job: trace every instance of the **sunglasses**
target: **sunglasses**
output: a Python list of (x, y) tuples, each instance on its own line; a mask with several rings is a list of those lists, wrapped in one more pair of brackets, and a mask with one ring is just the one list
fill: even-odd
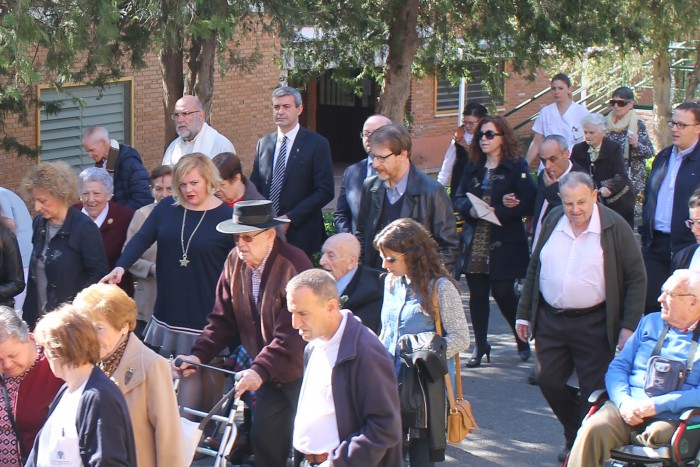
[(626, 100), (616, 99), (612, 99), (609, 101), (609, 105), (612, 107), (614, 106), (623, 107), (629, 104), (630, 101)]
[(505, 134), (502, 132), (498, 133), (491, 130), (488, 130), (484, 132), (480, 131), (476, 133), (477, 140), (481, 140), (484, 136), (488, 140), (492, 140), (497, 136), (502, 136)]
[(405, 253), (402, 253), (394, 257), (389, 256), (385, 257), (380, 255), (383, 261), (384, 261), (390, 264), (393, 264), (397, 262), (399, 258), (405, 255)]
[(235, 243), (241, 240), (246, 243), (249, 243), (253, 241), (255, 237), (256, 237), (264, 232), (269, 229), (265, 229), (260, 231), (253, 235), (247, 234), (235, 234), (233, 235)]

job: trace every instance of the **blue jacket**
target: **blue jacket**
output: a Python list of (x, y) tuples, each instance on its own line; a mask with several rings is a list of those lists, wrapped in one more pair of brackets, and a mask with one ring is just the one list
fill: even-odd
[(360, 161), (347, 167), (343, 174), (343, 178), (337, 201), (337, 205), (334, 215), (334, 219), (335, 229), (337, 233), (341, 233), (345, 232), (355, 234), (356, 230), (364, 181), (367, 177), (367, 157)]
[(45, 312), (51, 311), (64, 302), (72, 300), (76, 294), (86, 287), (97, 282), (108, 273), (107, 259), (100, 231), (91, 219), (71, 206), (62, 226), (49, 243), (45, 261), (45, 272), (47, 280), (46, 309), (39, 309), (36, 279), (37, 260), (43, 254), (47, 225), (47, 220), (41, 215), (36, 216), (33, 222), (33, 248), (30, 260), (26, 299), (23, 309), (23, 317), (31, 329)]
[[(76, 424), (79, 443), (80, 455), (84, 466), (97, 467), (137, 467), (135, 445), (131, 421), (126, 402), (119, 388), (98, 368), (94, 367), (81, 396), (77, 411)], [(37, 459), (39, 442), (41, 431), (36, 437), (33, 447), (25, 467), (35, 467)], [(58, 393), (51, 406), (49, 412), (49, 417), (68, 388), (66, 384)]]
[[(371, 331), (357, 320), (352, 313), (348, 313), (344, 332), (342, 336), (336, 362), (332, 372), (332, 388), (340, 445), (330, 453), (329, 459), (334, 467), (365, 466), (395, 467), (403, 465), (402, 458), (402, 432), (397, 381), (394, 372), (392, 362), (386, 350)], [(308, 361), (309, 351), (304, 359)]]
[[(660, 312), (655, 312), (643, 317), (633, 335), (629, 338), (621, 352), (611, 362), (605, 378), (607, 390), (611, 401), (619, 408), (622, 402), (629, 397), (636, 399), (647, 399), (648, 397), (644, 391), (644, 382), (646, 374), (647, 363), (665, 325)], [(661, 419), (678, 418), (684, 410), (700, 406), (700, 371), (691, 371), (681, 390), (653, 397), (657, 414), (653, 418)], [(659, 354), (664, 357), (686, 362), (693, 335), (692, 331), (684, 333), (671, 327), (668, 331)], [(700, 352), (695, 353), (694, 368), (700, 368)]]
[[(700, 183), (700, 143), (698, 143), (693, 151), (685, 157), (680, 166), (676, 179), (672, 212), (671, 227), (671, 249), (674, 254), (685, 247), (696, 242), (690, 229), (686, 227), (684, 223), (688, 218), (688, 200)], [(670, 146), (663, 149), (655, 158), (645, 188), (645, 195), (642, 214), (642, 224), (639, 229), (642, 240), (642, 247), (648, 247), (653, 238), (654, 220), (659, 189), (666, 173), (672, 148)]]
[[(525, 161), (520, 158), (514, 162), (504, 160), (493, 171), (493, 182), (490, 205), (495, 209), (495, 213), (502, 225), (491, 224), (490, 235), (489, 274), (491, 279), (502, 280), (524, 278), (529, 260), (529, 248), (522, 218), (532, 214), (536, 192), (535, 185)], [(454, 207), (472, 227), (478, 222), (469, 214), (472, 204), (465, 194), (470, 193), (480, 198), (484, 196), (481, 182), (485, 176), (485, 155), (475, 164), (470, 163), (465, 167), (459, 187), (454, 198)], [(513, 192), (521, 202), (516, 207), (508, 208), (503, 205), (503, 196)], [(465, 256), (471, 253), (468, 249)]]
[(136, 210), (143, 206), (154, 202), (150, 188), (150, 177), (148, 172), (144, 166), (140, 154), (133, 148), (124, 144), (119, 144), (119, 153), (114, 173), (114, 192), (113, 201), (130, 208)]

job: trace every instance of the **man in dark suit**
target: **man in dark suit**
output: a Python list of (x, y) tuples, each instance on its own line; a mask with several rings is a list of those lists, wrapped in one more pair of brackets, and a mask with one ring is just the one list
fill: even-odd
[(351, 310), (355, 316), (360, 318), (363, 324), (379, 335), (380, 317), (383, 299), (383, 282), (380, 278), (380, 271), (358, 264), (361, 251), (360, 243), (351, 233), (340, 233), (329, 237), (323, 245), (320, 266), (332, 274), (336, 281), (341, 300), (341, 308)]
[(562, 176), (572, 171), (583, 171), (582, 168), (571, 162), (567, 140), (561, 135), (550, 135), (544, 138), (539, 148), (539, 157), (544, 169), (538, 175), (536, 196), (534, 205), (532, 234), (533, 238), (531, 248), (534, 248), (539, 235), (539, 230), (544, 219), (551, 209), (561, 204), (558, 181)]
[(404, 125), (390, 124), (377, 129), (370, 137), (370, 142), (374, 156), (373, 163), (377, 175), (366, 180), (363, 187), (356, 234), (362, 247), (362, 263), (370, 267), (381, 268), (381, 259), (372, 244), (374, 238), (386, 225), (399, 218), (411, 218), (422, 224), (431, 234), (436, 241), (443, 261), (448, 270), (453, 269), (458, 252), (458, 241), (455, 218), (452, 203), (444, 187), (431, 177), (419, 170), (411, 161), (411, 137)]
[(364, 179), (377, 174), (372, 166), (373, 160), (369, 143), (369, 139), (372, 133), (382, 126), (392, 123), (390, 119), (381, 115), (372, 115), (364, 123), (361, 135), (362, 142), (368, 156), (347, 168), (344, 173), (334, 217), (335, 228), (337, 233), (346, 232), (354, 234), (356, 230), (357, 220)]
[(301, 95), (297, 90), (291, 87), (279, 87), (272, 94), (273, 119), (278, 128), (276, 132), (269, 134), (258, 141), (253, 169), (250, 179), (260, 193), (272, 202), (274, 210), (283, 218), (290, 220), (286, 234), (287, 242), (301, 249), (310, 257), (321, 249), (325, 236), (322, 214), (322, 208), (334, 198), (334, 182), (330, 146), (327, 139), (300, 126), (299, 117), (303, 110)]
[(684, 223), (688, 218), (687, 201), (700, 185), (700, 110), (700, 103), (685, 102), (677, 106), (669, 123), (673, 145), (662, 149), (654, 160), (646, 185), (642, 215), (642, 224), (638, 230), (641, 235), (643, 256), (648, 280), (645, 307), (645, 314), (656, 311), (660, 308), (657, 300), (661, 286), (671, 273), (672, 257), (682, 249), (695, 243), (694, 236)]

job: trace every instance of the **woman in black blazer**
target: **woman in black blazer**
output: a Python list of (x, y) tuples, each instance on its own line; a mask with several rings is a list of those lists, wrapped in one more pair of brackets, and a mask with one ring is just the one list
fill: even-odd
[[(461, 267), (456, 271), (456, 275), (465, 274), (470, 293), (469, 306), (476, 344), (472, 358), (467, 362), (468, 367), (479, 367), (484, 354), (490, 362), (490, 346), (487, 341), (489, 314), (489, 294), (492, 294), (501, 311), (513, 330), (521, 360), (527, 360), (530, 356), (529, 344), (518, 339), (515, 333), (515, 320), (517, 305), (517, 298), (514, 291), (514, 280), (524, 277), (529, 260), (528, 245), (522, 218), (532, 213), (536, 189), (526, 163), (520, 156), (521, 151), (512, 129), (503, 117), (486, 116), (478, 124), (470, 149), (470, 156), (454, 200), (454, 207), (466, 220), (465, 231), (474, 235), (463, 234), (462, 254), (460, 259)], [(479, 218), (468, 196), (468, 192), (486, 202), (500, 221), (501, 226)]]
[(606, 120), (601, 114), (589, 114), (582, 119), (585, 141), (575, 145), (572, 150), (571, 161), (583, 168), (590, 174), (598, 189), (599, 199), (604, 205), (619, 213), (634, 229), (634, 208), (636, 195), (626, 169), (621, 146), (617, 143), (605, 136), (606, 128)]

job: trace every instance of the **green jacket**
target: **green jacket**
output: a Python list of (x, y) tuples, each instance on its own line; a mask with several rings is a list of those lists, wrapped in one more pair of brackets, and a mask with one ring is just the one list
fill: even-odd
[[(626, 221), (616, 213), (598, 203), (602, 229), (601, 244), (604, 256), (604, 273), (606, 289), (606, 304), (608, 341), (612, 350), (616, 345), (620, 329), (624, 328), (634, 331), (642, 315), (646, 292), (646, 274), (640, 247)], [(540, 265), (540, 254), (542, 247), (550, 237), (559, 220), (564, 214), (563, 206), (557, 206), (546, 217), (541, 228), (541, 234), (532, 254), (518, 307), (517, 318), (529, 321), (534, 336), (536, 337), (536, 320), (540, 297), (539, 283)]]

